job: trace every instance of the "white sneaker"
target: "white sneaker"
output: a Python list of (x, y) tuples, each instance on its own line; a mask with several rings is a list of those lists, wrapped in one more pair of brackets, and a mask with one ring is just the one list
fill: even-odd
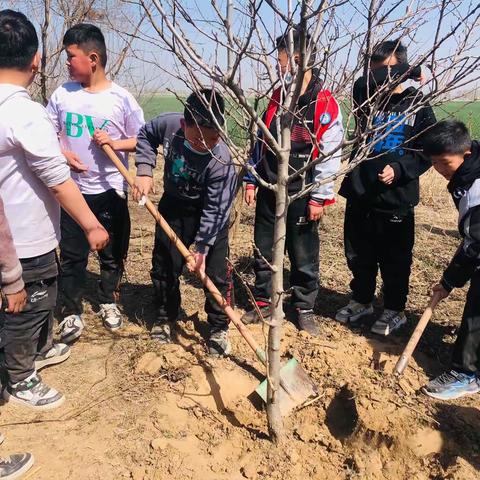
[(352, 299), (346, 306), (337, 311), (335, 318), (337, 321), (344, 324), (349, 323), (354, 323), (358, 321), (361, 317), (373, 314), (373, 308), (372, 304), (366, 304), (366, 305), (359, 303)]
[(375, 322), (371, 328), (372, 332), (377, 334), (386, 336), (398, 329), (407, 322), (406, 316), (403, 311), (397, 311), (385, 309), (380, 318)]
[(38, 371), (48, 366), (57, 364), (61, 363), (65, 361), (70, 357), (71, 351), (69, 346), (65, 344), (61, 343), (55, 343), (50, 350), (42, 354), (37, 355), (35, 362), (35, 369)]
[(85, 327), (85, 324), (81, 316), (73, 314), (64, 318), (64, 319), (59, 325), (60, 333), (60, 337), (62, 342), (67, 344), (72, 343), (78, 339), (81, 335)]
[(100, 315), (102, 319), (104, 325), (107, 330), (111, 331), (115, 331), (120, 329), (123, 324), (123, 320), (122, 315), (120, 311), (115, 303), (109, 304), (100, 304)]
[(40, 376), (35, 373), (26, 379), (16, 384), (8, 384), (3, 393), (5, 401), (19, 404), (33, 409), (42, 410), (48, 410), (56, 408), (64, 403), (65, 399), (63, 394), (43, 383)]

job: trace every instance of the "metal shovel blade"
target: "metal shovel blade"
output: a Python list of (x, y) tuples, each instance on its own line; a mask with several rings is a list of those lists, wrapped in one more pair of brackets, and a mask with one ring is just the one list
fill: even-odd
[[(288, 362), (284, 364), (280, 371), (280, 388), (279, 397), (280, 411), (282, 416), (286, 416), (294, 409), (301, 406), (310, 398), (318, 395), (317, 387), (307, 373), (295, 358), (291, 358)], [(265, 380), (257, 387), (256, 391), (266, 404), (267, 398), (267, 380)]]

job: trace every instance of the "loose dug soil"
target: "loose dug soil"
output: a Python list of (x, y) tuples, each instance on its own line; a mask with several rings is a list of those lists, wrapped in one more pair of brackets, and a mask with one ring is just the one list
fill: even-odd
[[(98, 266), (92, 258), (86, 309), (87, 329), (66, 363), (43, 371), (44, 380), (66, 393), (67, 403), (51, 413), (35, 413), (9, 404), (1, 407), (1, 431), (8, 436), (2, 453), (28, 449), (36, 455), (36, 466), (28, 478), (43, 480), (69, 479), (202, 480), (279, 479), (479, 479), (480, 420), (476, 397), (445, 403), (431, 401), (418, 392), (421, 385), (447, 365), (465, 294), (460, 290), (440, 306), (401, 382), (393, 381), (391, 373), (396, 360), (428, 300), (427, 289), (438, 278), (458, 242), (452, 204), (441, 193), (442, 202), (417, 208), (417, 239), (408, 310), (408, 327), (391, 338), (383, 339), (368, 333), (373, 317), (352, 330), (331, 320), (335, 310), (347, 301), (349, 276), (343, 256), (342, 237), (343, 201), (330, 208), (321, 228), (321, 288), (316, 309), (323, 331), (318, 340), (298, 332), (293, 322), (286, 322), (282, 344), (284, 355), (295, 355), (318, 384), (320, 395), (314, 402), (285, 419), (286, 443), (277, 449), (268, 441), (265, 416), (258, 398), (252, 392), (263, 376), (263, 369), (235, 329), (231, 333), (233, 348), (232, 357), (213, 361), (205, 355), (206, 324), (203, 309), (204, 296), (195, 279), (187, 275), (182, 281), (183, 310), (175, 345), (158, 345), (150, 341), (145, 327), (154, 319), (149, 271), (154, 223), (142, 208), (131, 204), (133, 225), (129, 259), (122, 295), (127, 322), (120, 334), (111, 335), (104, 330), (96, 314), (95, 294)], [(252, 211), (245, 210), (232, 247), (232, 261), (250, 283), (252, 279), (251, 263)], [(247, 307), (247, 297), (241, 283), (237, 281), (236, 298), (239, 309)], [(266, 335), (261, 326), (251, 328), (258, 341), (263, 342)]]

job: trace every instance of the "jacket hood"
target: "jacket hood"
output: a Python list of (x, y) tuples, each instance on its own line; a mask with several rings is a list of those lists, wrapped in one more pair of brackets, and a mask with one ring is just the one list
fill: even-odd
[(452, 177), (448, 185), (448, 190), (452, 195), (456, 189), (469, 189), (472, 184), (478, 179), (480, 178), (480, 143), (477, 141), (473, 141), (471, 147), (471, 154), (466, 156), (464, 162), (457, 170)]

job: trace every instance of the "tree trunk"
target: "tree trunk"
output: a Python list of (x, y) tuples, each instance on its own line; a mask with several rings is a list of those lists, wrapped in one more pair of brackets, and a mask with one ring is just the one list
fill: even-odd
[(280, 443), (283, 436), (283, 423), (280, 411), (279, 401), (281, 357), (280, 347), (284, 314), (283, 309), (283, 270), (286, 234), (286, 226), (288, 202), (288, 194), (286, 181), (288, 176), (288, 165), (289, 157), (288, 152), (284, 152), (278, 158), (278, 172), (276, 196), (276, 207), (272, 259), (272, 271), (271, 306), (272, 312), (268, 338), (268, 369), (267, 414), (270, 437), (276, 444)]
[(41, 57), (40, 78), (40, 84), (42, 101), (45, 106), (48, 102), (48, 91), (47, 84), (48, 80), (46, 70), (48, 58), (49, 45), (48, 44), (48, 33), (50, 22), (50, 16), (51, 0), (45, 0), (44, 5), (44, 20), (41, 29), (42, 53)]

